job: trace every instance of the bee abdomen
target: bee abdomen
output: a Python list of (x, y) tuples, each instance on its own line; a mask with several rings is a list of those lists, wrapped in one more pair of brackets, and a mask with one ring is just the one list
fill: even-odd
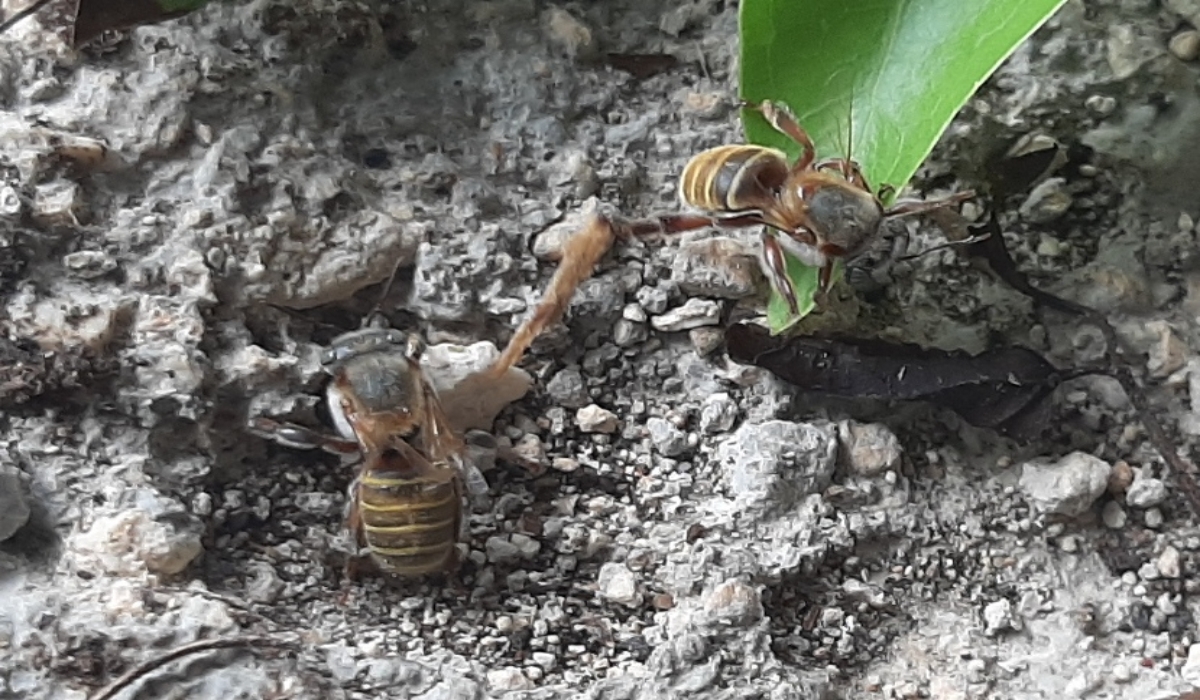
[(786, 154), (778, 150), (760, 146), (743, 144), (720, 146), (699, 153), (688, 162), (680, 178), (680, 196), (685, 203), (700, 209), (716, 212), (735, 212), (765, 208), (773, 201), (776, 191), (785, 181), (789, 171)]
[(361, 478), (359, 486), (359, 505), (365, 538), (373, 556), (382, 569), (403, 576), (415, 576), (442, 570), (455, 552), (462, 515), (462, 495), (457, 479), (441, 480), (416, 479), (366, 474)]

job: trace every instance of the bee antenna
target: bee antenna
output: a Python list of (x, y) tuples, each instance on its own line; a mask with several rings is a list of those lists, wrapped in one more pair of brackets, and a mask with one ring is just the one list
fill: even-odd
[(266, 305), (293, 318), (297, 319), (314, 326), (327, 328), (340, 332), (343, 330), (335, 325), (313, 319), (307, 316), (295, 309), (278, 304), (272, 303)]
[(391, 292), (402, 263), (398, 260), (383, 287), (380, 295), (375, 303), (364, 319), (363, 326), (374, 326), (381, 323), (386, 325), (386, 319), (382, 318), (381, 311), (383, 304)]

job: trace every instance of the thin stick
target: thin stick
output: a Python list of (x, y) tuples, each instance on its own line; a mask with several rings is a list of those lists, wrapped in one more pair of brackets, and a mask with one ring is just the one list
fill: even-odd
[(204, 640), (181, 646), (163, 655), (135, 667), (111, 683), (94, 696), (91, 700), (109, 700), (144, 676), (165, 665), (186, 656), (206, 651), (221, 649), (267, 647), (275, 648), (292, 646), (293, 642), (267, 637), (243, 637), (239, 638)]
[(50, 0), (37, 0), (26, 8), (19, 11), (9, 18), (0, 23), (0, 34), (5, 32), (18, 22), (34, 14), (52, 1)]

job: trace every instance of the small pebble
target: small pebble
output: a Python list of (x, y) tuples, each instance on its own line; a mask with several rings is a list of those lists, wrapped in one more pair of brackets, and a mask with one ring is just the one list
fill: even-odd
[(757, 589), (741, 581), (731, 580), (721, 584), (704, 598), (704, 610), (708, 617), (710, 624), (721, 624), (735, 626), (749, 626), (761, 619), (764, 613), (760, 595)]
[(1169, 41), (1168, 47), (1172, 54), (1177, 58), (1183, 61), (1194, 61), (1200, 54), (1200, 31), (1192, 30), (1182, 31), (1174, 35)]
[(637, 607), (641, 602), (641, 596), (638, 591), (635, 576), (623, 563), (609, 562), (602, 565), (597, 576), (597, 585), (602, 596), (611, 601), (629, 607)]
[(1144, 524), (1151, 529), (1157, 529), (1161, 528), (1164, 522), (1164, 517), (1160, 509), (1156, 508), (1149, 508), (1144, 515)]
[(1180, 553), (1175, 547), (1167, 545), (1154, 563), (1159, 574), (1166, 578), (1177, 579), (1181, 577), (1181, 558)]
[(660, 315), (651, 318), (651, 325), (657, 330), (663, 332), (675, 332), (688, 330), (704, 326), (713, 326), (720, 322), (721, 306), (717, 301), (694, 298), (690, 298), (683, 305)]
[(707, 434), (715, 434), (725, 432), (731, 429), (737, 417), (738, 410), (737, 405), (727, 392), (719, 392), (710, 395), (705, 398), (700, 415), (699, 424), (701, 431)]
[(576, 414), (576, 422), (581, 431), (588, 433), (611, 433), (617, 430), (619, 424), (619, 420), (616, 414), (595, 404), (592, 404), (579, 409)]
[(657, 417), (652, 417), (646, 421), (646, 428), (655, 447), (658, 452), (668, 457), (675, 457), (686, 451), (689, 447), (687, 434), (665, 419)]
[(1109, 501), (1104, 506), (1102, 510), (1102, 519), (1106, 527), (1113, 529), (1120, 529), (1126, 526), (1127, 520), (1127, 515), (1118, 502), (1114, 501)]
[(1189, 648), (1186, 660), (1180, 670), (1181, 679), (1195, 686), (1200, 686), (1200, 643), (1192, 643)]
[(1111, 468), (1109, 464), (1092, 455), (1078, 451), (1067, 455), (1056, 462), (1032, 461), (1023, 464), (1019, 486), (1036, 509), (1041, 513), (1077, 516), (1087, 511), (1092, 505), (1107, 489)]
[(1013, 616), (1012, 605), (1008, 600), (1003, 599), (987, 604), (983, 611), (985, 626), (984, 635), (989, 636), (995, 636), (1004, 631), (1011, 629), (1016, 629), (1016, 623)]
[(558, 405), (573, 409), (580, 409), (589, 403), (590, 397), (582, 374), (579, 369), (571, 367), (557, 372), (546, 384), (546, 390), (550, 397)]
[(1149, 477), (1136, 478), (1126, 491), (1126, 503), (1131, 507), (1147, 509), (1163, 504), (1167, 496), (1167, 489), (1165, 483), (1161, 480)]
[(696, 353), (702, 357), (710, 354), (720, 346), (724, 339), (724, 333), (720, 328), (712, 327), (702, 327), (689, 330), (688, 334)]
[(1118, 495), (1126, 492), (1133, 481), (1135, 476), (1133, 471), (1129, 464), (1122, 459), (1114, 463), (1110, 473), (1107, 487), (1107, 491), (1113, 495)]
[(902, 456), (902, 450), (898, 438), (888, 427), (881, 424), (856, 422), (847, 420), (838, 423), (838, 435), (841, 451), (841, 458), (851, 472), (867, 477), (876, 476), (897, 466)]

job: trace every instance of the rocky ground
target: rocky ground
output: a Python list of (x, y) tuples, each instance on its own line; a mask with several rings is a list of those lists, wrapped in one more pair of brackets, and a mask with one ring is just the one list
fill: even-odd
[[(283, 448), (246, 433), (247, 415), (264, 413), (321, 425), (319, 349), (339, 332), (358, 327), (397, 262), (403, 264), (385, 309), (392, 324), (441, 343), (503, 345), (552, 274), (548, 243), (591, 199), (636, 215), (674, 207), (676, 176), (696, 150), (741, 139), (736, 114), (736, 6), (719, 0), (546, 4), (523, 0), (375, 3), (250, 0), (105, 39), (74, 55), (28, 20), (3, 37), (0, 127), (0, 323), (0, 697), (82, 699), (139, 665), (199, 639), (244, 640), (239, 648), (201, 652), (148, 673), (120, 698), (632, 697), (911, 698), (1171, 698), (1200, 682), (1196, 621), (1197, 520), (1114, 380), (1079, 378), (1056, 393), (1055, 417), (1040, 440), (1019, 445), (929, 406), (818, 402), (724, 356), (719, 325), (736, 307), (754, 307), (763, 285), (736, 245), (715, 263), (705, 234), (667, 245), (621, 245), (582, 290), (567, 319), (522, 362), (533, 387), (494, 421), (496, 436), (551, 467), (540, 477), (501, 462), (487, 472), (491, 497), (473, 512), (462, 585), (342, 583), (339, 541), (349, 470), (329, 456)], [(1187, 456), (1200, 437), (1200, 285), (1195, 202), (1200, 7), (1188, 1), (1071, 2), (1008, 61), (960, 115), (915, 184), (944, 191), (983, 183), (987, 156), (1028, 134), (1060, 142), (1066, 160), (1051, 178), (1000, 205), (1007, 243), (1036, 284), (1102, 310), (1134, 349), (1154, 407)], [(1065, 367), (1103, 358), (1105, 340), (1094, 327), (1032, 305), (947, 250), (898, 267), (862, 300), (860, 317), (919, 342), (978, 351), (996, 343), (1026, 343)], [(612, 60), (610, 54), (671, 54), (674, 65)], [(940, 242), (938, 231), (910, 222), (916, 248)], [(469, 356), (486, 363), (491, 347), (472, 345)]]

